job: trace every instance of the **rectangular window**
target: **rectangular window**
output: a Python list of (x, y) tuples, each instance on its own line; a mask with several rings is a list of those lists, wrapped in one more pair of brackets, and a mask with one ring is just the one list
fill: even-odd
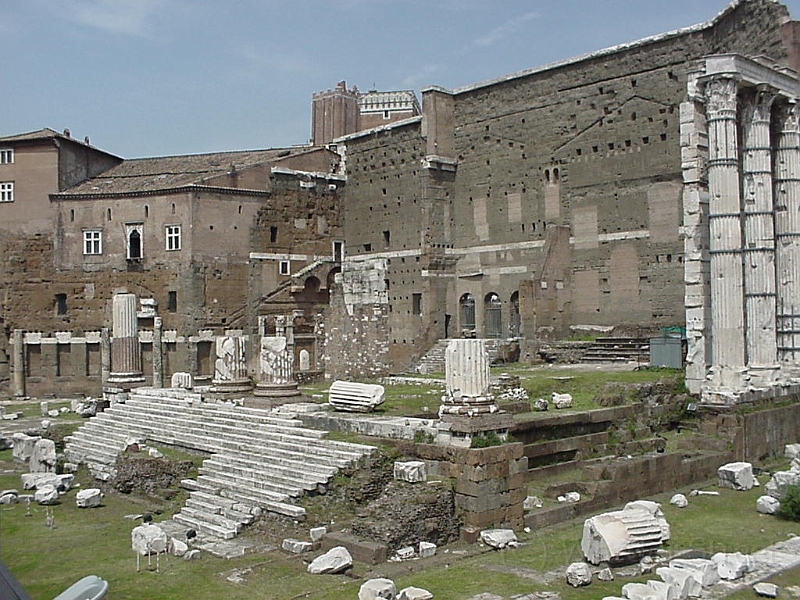
[(14, 161), (14, 149), (0, 149), (0, 164), (12, 164)]
[(168, 312), (173, 313), (177, 312), (177, 291), (168, 291), (168, 299), (167, 308)]
[(55, 294), (55, 303), (56, 313), (59, 317), (67, 314), (67, 298), (66, 294), (62, 293)]
[(290, 261), (286, 260), (282, 260), (279, 264), (279, 274), (282, 275), (290, 275)]
[(422, 293), (412, 293), (412, 314), (417, 315), (422, 315)]
[(96, 230), (85, 230), (83, 233), (83, 255), (102, 255), (102, 231)]
[(14, 182), (0, 182), (0, 202), (14, 202)]
[(166, 251), (181, 250), (181, 229), (180, 225), (168, 225), (165, 227), (166, 245)]

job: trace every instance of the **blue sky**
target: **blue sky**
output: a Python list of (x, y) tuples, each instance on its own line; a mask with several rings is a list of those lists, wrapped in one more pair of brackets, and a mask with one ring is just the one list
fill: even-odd
[[(450, 88), (463, 86), (636, 39), (709, 20), (729, 4), (723, 0), (316, 0), (0, 0), (0, 51), (3, 57), (4, 92), (0, 117), (0, 136), (49, 127), (60, 131), (67, 127), (78, 140), (88, 135), (94, 145), (125, 158), (286, 146), (307, 142), (310, 134), (310, 102), (312, 93), (333, 87), (341, 79), (364, 90), (419, 89), (432, 84)], [(784, 1), (796, 18), (800, 18), (800, 0)]]

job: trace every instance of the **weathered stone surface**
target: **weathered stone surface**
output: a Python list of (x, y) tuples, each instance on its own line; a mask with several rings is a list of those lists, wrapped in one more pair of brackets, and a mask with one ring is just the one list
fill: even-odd
[(534, 410), (542, 412), (548, 410), (549, 404), (547, 400), (542, 398), (538, 398), (538, 399), (534, 401), (533, 406)]
[(399, 548), (395, 553), (395, 557), (399, 560), (407, 560), (413, 558), (415, 553), (414, 547), (408, 546), (407, 547)]
[(738, 552), (734, 553), (718, 553), (713, 555), (711, 559), (717, 566), (718, 573), (721, 579), (731, 581), (739, 579), (753, 568), (753, 561), (751, 557)]
[(193, 549), (188, 551), (183, 555), (183, 559), (189, 561), (198, 559), (201, 557), (201, 553), (199, 549)]
[(785, 444), (784, 454), (786, 458), (793, 459), (800, 457), (800, 444), (795, 443), (793, 444)]
[(766, 514), (776, 514), (780, 508), (780, 501), (771, 496), (765, 495), (758, 498), (756, 504), (756, 509), (759, 513)]
[(174, 372), (171, 378), (170, 387), (174, 388), (191, 389), (193, 388), (193, 378), (191, 373), (185, 372)]
[(536, 496), (527, 496), (523, 502), (523, 506), (524, 510), (532, 510), (537, 508), (541, 508), (543, 505), (542, 500)]
[(684, 494), (674, 494), (670, 500), (670, 504), (675, 506), (679, 508), (685, 508), (688, 504), (688, 500)]
[(146, 555), (164, 552), (167, 550), (168, 541), (168, 537), (162, 528), (155, 524), (150, 523), (141, 525), (136, 527), (132, 530), (131, 537), (132, 549), (140, 555)]
[(597, 574), (597, 579), (600, 581), (614, 581), (614, 576), (613, 571), (608, 567), (601, 569)]
[(758, 596), (770, 598), (777, 598), (778, 596), (779, 589), (777, 585), (771, 583), (761, 582), (756, 584), (752, 587)]
[(583, 562), (576, 562), (569, 565), (566, 570), (566, 580), (568, 584), (573, 587), (580, 587), (588, 585), (592, 582), (592, 573), (589, 565)]
[(700, 583), (689, 569), (682, 569), (670, 567), (660, 567), (656, 569), (656, 574), (665, 582), (672, 585), (678, 592), (678, 597), (682, 599), (689, 597), (699, 597), (702, 587)]
[(432, 600), (434, 597), (430, 591), (420, 588), (411, 586), (400, 590), (397, 596), (397, 600)]
[(687, 570), (700, 585), (702, 587), (709, 587), (717, 583), (720, 579), (716, 562), (706, 559), (674, 559), (668, 564), (671, 568)]
[(297, 554), (312, 551), (312, 543), (307, 541), (303, 541), (291, 538), (285, 538), (282, 543), (282, 550), (295, 554)]
[(37, 436), (29, 436), (26, 434), (19, 432), (13, 434), (12, 438), (13, 442), (12, 458), (16, 461), (24, 463), (29, 463), (32, 454), (34, 450), (34, 445), (40, 438)]
[(59, 495), (55, 486), (51, 484), (47, 484), (37, 488), (37, 489), (34, 495), (34, 500), (41, 505), (51, 505), (59, 503)]
[(74, 474), (38, 473), (25, 473), (21, 477), (23, 489), (28, 490), (37, 489), (44, 485), (53, 485), (60, 491), (64, 492), (69, 490), (74, 482)]
[(317, 542), (327, 533), (327, 529), (324, 525), (319, 527), (315, 527), (310, 529), (310, 537), (313, 542)]
[(671, 530), (659, 503), (653, 501), (643, 500), (636, 500), (625, 505), (624, 510), (639, 509), (645, 510), (649, 513), (656, 519), (660, 526), (662, 531), (662, 543), (671, 539)]
[(96, 488), (89, 488), (78, 491), (76, 498), (76, 506), (79, 508), (92, 508), (101, 506), (102, 504), (103, 495), (100, 489)]
[(785, 494), (789, 486), (800, 485), (800, 471), (790, 470), (792, 471), (779, 471), (774, 473), (769, 481), (765, 486), (765, 494), (777, 499), (781, 500)]
[(552, 392), (552, 400), (553, 404), (556, 409), (564, 409), (572, 407), (572, 398), (571, 394), (565, 393), (561, 393)]
[(666, 521), (657, 518), (646, 508), (628, 508), (591, 517), (584, 522), (584, 526), (581, 547), (585, 557), (592, 565), (607, 562), (614, 564), (632, 563), (645, 555), (654, 553), (661, 547)]
[(180, 557), (184, 556), (188, 551), (188, 544), (182, 540), (172, 537), (169, 541), (168, 547), (170, 552), (173, 556)]
[(426, 463), (423, 461), (413, 461), (401, 462), (399, 461), (394, 463), (394, 478), (401, 481), (405, 481), (411, 483), (425, 482), (427, 479), (427, 474)]
[(486, 530), (482, 530), (480, 534), (480, 540), (487, 545), (493, 548), (500, 549), (510, 546), (515, 546), (517, 543), (517, 538), (512, 529), (488, 529)]
[(329, 390), (329, 402), (336, 410), (350, 412), (370, 412), (376, 407), (384, 402), (385, 396), (385, 391), (383, 386), (375, 384), (367, 384), (354, 382), (340, 381), (334, 381)]
[(420, 558), (428, 558), (436, 555), (437, 545), (429, 542), (422, 541), (419, 544), (418, 551)]
[(386, 599), (391, 600), (395, 600), (397, 594), (395, 585), (392, 580), (384, 578), (377, 578), (375, 579), (370, 579), (364, 582), (359, 589), (358, 600), (381, 600)]
[(352, 558), (347, 549), (341, 546), (337, 546), (316, 558), (309, 564), (307, 571), (312, 574), (330, 574), (339, 573), (351, 567), (353, 563)]
[(17, 490), (12, 489), (8, 490), (4, 490), (0, 491), (0, 505), (9, 505), (17, 503), (19, 495)]
[(741, 491), (751, 490), (754, 485), (755, 478), (754, 478), (751, 464), (747, 462), (734, 462), (720, 466), (717, 472), (719, 487)]

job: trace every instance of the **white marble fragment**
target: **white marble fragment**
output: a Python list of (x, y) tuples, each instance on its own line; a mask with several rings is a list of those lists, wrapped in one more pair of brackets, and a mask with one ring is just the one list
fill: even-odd
[(427, 558), (435, 556), (437, 548), (436, 544), (424, 541), (420, 541), (418, 548), (418, 553), (421, 558)]
[(287, 552), (298, 554), (311, 551), (313, 546), (311, 542), (298, 540), (291, 538), (285, 538), (282, 543), (282, 549)]
[(351, 567), (353, 563), (353, 560), (347, 549), (342, 546), (337, 546), (316, 558), (308, 565), (307, 571), (312, 574), (332, 574), (339, 573)]
[(576, 562), (569, 565), (566, 570), (566, 582), (572, 587), (582, 587), (590, 584), (592, 580), (592, 573), (589, 565), (584, 562)]
[(376, 578), (365, 581), (360, 587), (358, 595), (358, 600), (394, 600), (396, 597), (396, 587), (392, 580), (385, 578)]
[(131, 539), (132, 549), (139, 554), (143, 556), (165, 552), (167, 548), (168, 538), (163, 529), (158, 525), (151, 523), (147, 523), (136, 527), (132, 530)]
[(751, 463), (745, 462), (732, 462), (719, 467), (717, 473), (719, 487), (741, 491), (751, 490), (754, 485), (754, 477)]
[(394, 477), (396, 480), (414, 483), (425, 482), (427, 479), (427, 474), (426, 463), (423, 461), (410, 461), (402, 462), (398, 461), (394, 463)]
[(101, 506), (102, 504), (103, 495), (100, 489), (96, 488), (89, 488), (78, 491), (76, 498), (76, 506), (79, 508), (93, 508)]
[(487, 545), (496, 549), (502, 549), (511, 546), (517, 546), (517, 538), (512, 529), (488, 529), (486, 530), (482, 530), (480, 534), (480, 540)]
[(724, 580), (731, 581), (739, 579), (753, 569), (754, 563), (752, 557), (743, 554), (739, 552), (733, 553), (716, 553), (710, 559), (717, 564), (717, 568), (720, 578)]
[(670, 500), (670, 504), (675, 506), (679, 508), (684, 508), (688, 505), (688, 501), (685, 495), (680, 493), (672, 496)]
[(777, 514), (780, 508), (780, 501), (772, 496), (765, 495), (758, 498), (756, 502), (756, 510), (762, 514)]
[(51, 484), (47, 484), (38, 488), (37, 489), (34, 495), (34, 501), (41, 505), (53, 505), (58, 503), (59, 499), (59, 495), (55, 486)]
[(430, 591), (420, 588), (410, 586), (401, 590), (400, 591), (397, 596), (397, 600), (432, 600), (434, 597)]

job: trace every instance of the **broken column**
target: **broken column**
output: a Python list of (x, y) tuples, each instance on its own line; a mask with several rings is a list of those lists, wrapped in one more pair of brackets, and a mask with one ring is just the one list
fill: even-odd
[(145, 379), (142, 372), (141, 353), (138, 335), (137, 304), (135, 295), (128, 293), (114, 294), (112, 302), (113, 337), (111, 341), (111, 370), (107, 383), (123, 390), (128, 390), (144, 383)]
[(489, 360), (483, 339), (458, 339), (449, 341), (445, 355), (445, 372), (446, 388), (439, 411), (440, 418), (445, 426), (449, 428), (449, 444), (470, 447), (474, 437), (494, 433), (504, 440), (507, 435), (508, 428), (514, 425), (513, 416), (505, 412), (500, 411), (489, 388)]
[(770, 138), (771, 107), (775, 96), (772, 90), (766, 86), (761, 85), (748, 95), (743, 107), (742, 127), (743, 131), (742, 173), (744, 252), (745, 331), (747, 364), (751, 382), (756, 385), (767, 385), (774, 381), (778, 372), (776, 326), (775, 243), (773, 220), (772, 152)]
[(276, 336), (261, 336), (259, 359), (259, 380), (254, 391), (254, 396), (281, 399), (297, 398), (300, 394), (297, 383), (294, 379), (294, 346), (289, 344), (289, 338), (285, 333), (285, 317), (276, 317)]
[(221, 336), (216, 339), (216, 359), (214, 365), (214, 376), (210, 392), (219, 393), (240, 393), (252, 390), (252, 383), (247, 373), (246, 356), (246, 338), (238, 332), (230, 332), (225, 336)]

